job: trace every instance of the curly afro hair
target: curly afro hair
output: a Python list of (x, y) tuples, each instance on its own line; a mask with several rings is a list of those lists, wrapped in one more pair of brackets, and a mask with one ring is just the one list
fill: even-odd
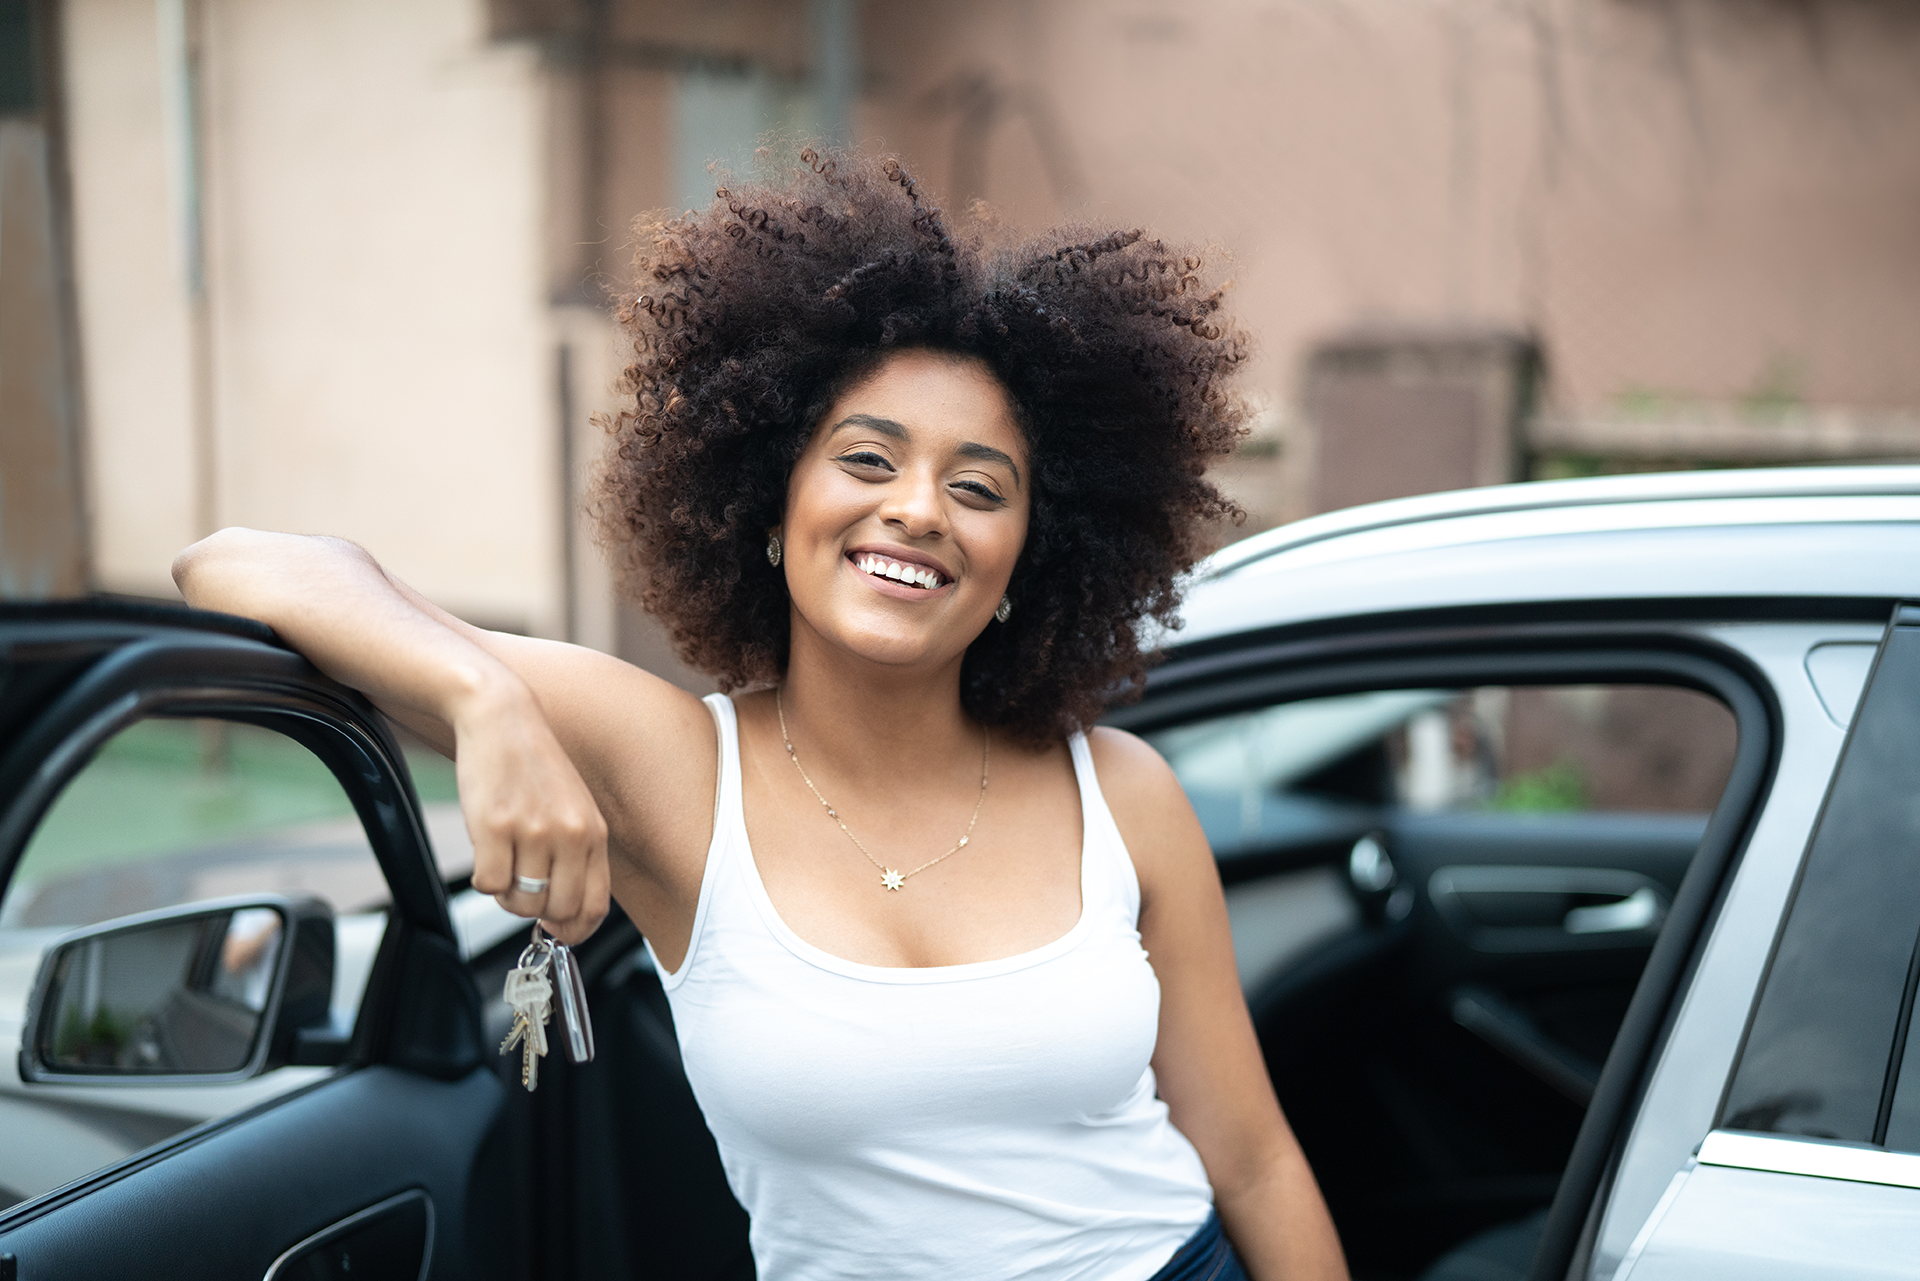
[(616, 312), (635, 349), (621, 388), (633, 397), (610, 425), (615, 441), (596, 484), (593, 507), (626, 589), (666, 624), (680, 656), (728, 689), (779, 680), (787, 662), (790, 616), (784, 578), (765, 558), (766, 530), (780, 522), (790, 471), (835, 397), (897, 350), (929, 349), (980, 360), (1006, 388), (1031, 451), (1032, 499), (1028, 538), (1009, 590), (1015, 612), (973, 641), (963, 662), (962, 701), (969, 715), (1033, 743), (1059, 738), (1140, 689), (1152, 656), (1143, 650), (1142, 623), (1176, 624), (1180, 576), (1204, 550), (1208, 523), (1242, 516), (1202, 475), (1238, 442), (1245, 410), (1225, 384), (1247, 353), (1245, 335), (1221, 315), (1221, 290), (1204, 282), (1201, 258), (1137, 231), (1064, 227), (1014, 245), (959, 239), (898, 161), (805, 150), (788, 180), (721, 188), (708, 210), (645, 225), (636, 263), (639, 285)]

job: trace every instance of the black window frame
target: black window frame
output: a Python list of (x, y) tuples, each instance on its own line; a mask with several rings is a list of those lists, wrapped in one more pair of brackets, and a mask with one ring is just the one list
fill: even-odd
[[(0, 756), (0, 892), (10, 885), (27, 843), (52, 803), (109, 739), (132, 723), (157, 716), (214, 717), (247, 723), (287, 735), (315, 754), (346, 791), (387, 881), (392, 907), (343, 1065), (320, 1081), (190, 1128), (64, 1187), (0, 1210), (0, 1233), (17, 1228), (366, 1066), (386, 1065), (440, 1080), (460, 1080), (487, 1065), (478, 991), (465, 965), (404, 754), (382, 716), (361, 694), (330, 680), (251, 621), (167, 607), (120, 608), (110, 605), (92, 608), (11, 606), (0, 612), (0, 662), (32, 695), (20, 704), (22, 724), (10, 725)], [(36, 682), (31, 668), (52, 663), (52, 678)]]

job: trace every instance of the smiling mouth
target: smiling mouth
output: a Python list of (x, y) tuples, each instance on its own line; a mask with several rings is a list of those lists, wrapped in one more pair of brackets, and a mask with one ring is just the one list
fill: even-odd
[(856, 568), (872, 576), (889, 579), (910, 587), (931, 590), (944, 586), (948, 581), (936, 571), (918, 565), (908, 564), (871, 554), (860, 554), (851, 558)]

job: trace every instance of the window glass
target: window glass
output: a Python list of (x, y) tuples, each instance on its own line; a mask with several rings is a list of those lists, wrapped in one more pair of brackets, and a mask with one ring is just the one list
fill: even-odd
[[(1889, 1068), (1898, 1029), (1913, 996), (1910, 981), (1920, 920), (1920, 795), (1914, 781), (1915, 762), (1920, 759), (1920, 626), (1893, 628), (1858, 710), (1807, 851), (1801, 875), (1758, 1000), (1721, 1123), (1729, 1128), (1852, 1141), (1920, 1149), (1920, 1101), (1909, 1100), (1904, 1086), (1888, 1099)], [(1891, 1102), (1898, 1122), (1885, 1113)]]
[[(106, 743), (55, 800), (31, 838), (0, 904), (0, 1205), (39, 1194), (191, 1125), (247, 1106), (324, 1074), (325, 1068), (284, 1067), (243, 1083), (176, 1086), (22, 1084), (14, 1055), (39, 958), (50, 942), (70, 929), (145, 911), (235, 895), (266, 893), (324, 901), (335, 917), (336, 953), (330, 1020), (336, 1033), (349, 1033), (385, 923), (386, 882), (348, 796), (324, 764), (294, 740), (266, 729), (216, 719), (159, 719), (137, 722)], [(432, 802), (430, 827), (458, 823), (450, 763), (424, 750), (408, 753), (417, 786)], [(471, 858), (465, 841), (452, 841), (452, 859)]]
[(1595, 812), (1708, 814), (1716, 804), (1731, 767), (1737, 736), (1732, 716), (1716, 699), (1688, 690), (1664, 686), (1568, 685), (1371, 691), (1288, 703), (1160, 732), (1151, 739), (1173, 765), (1220, 854), (1336, 818), (1358, 807), (1437, 813), (1532, 814)]

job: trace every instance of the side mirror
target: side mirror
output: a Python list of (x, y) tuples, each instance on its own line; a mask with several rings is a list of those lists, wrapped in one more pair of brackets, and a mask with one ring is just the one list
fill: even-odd
[(321, 901), (258, 896), (191, 904), (102, 923), (63, 936), (43, 957), (26, 1012), (18, 1071), (23, 1082), (175, 1083), (237, 1081), (285, 1063), (338, 1057), (313, 1052), (319, 1046), (345, 1048), (342, 1040), (326, 1035), (333, 981), (335, 943), (332, 910)]

